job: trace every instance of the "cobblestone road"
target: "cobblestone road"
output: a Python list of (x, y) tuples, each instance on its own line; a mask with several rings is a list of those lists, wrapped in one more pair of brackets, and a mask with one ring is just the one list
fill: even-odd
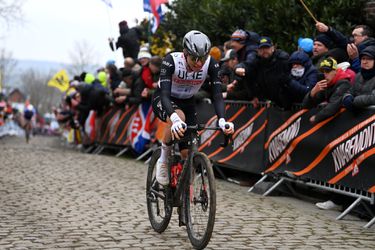
[[(191, 249), (185, 229), (178, 227), (177, 215), (173, 216), (169, 228), (162, 234), (155, 233), (151, 228), (147, 216), (145, 198), (146, 165), (132, 160), (107, 156), (97, 156), (80, 153), (60, 146), (58, 138), (35, 137), (28, 146), (23, 140), (15, 138), (0, 139), (0, 249)], [(264, 197), (246, 192), (248, 188), (217, 180), (217, 217), (213, 235), (207, 249), (375, 249), (375, 229), (362, 229), (365, 222), (350, 216), (341, 221), (334, 220), (339, 212), (329, 211), (320, 211), (311, 203), (284, 197)]]

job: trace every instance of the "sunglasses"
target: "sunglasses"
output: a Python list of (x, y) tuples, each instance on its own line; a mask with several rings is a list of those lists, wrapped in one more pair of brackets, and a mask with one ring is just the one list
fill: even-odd
[(193, 62), (197, 63), (199, 61), (203, 63), (207, 60), (208, 56), (209, 55), (198, 57), (191, 55), (189, 55), (189, 56)]

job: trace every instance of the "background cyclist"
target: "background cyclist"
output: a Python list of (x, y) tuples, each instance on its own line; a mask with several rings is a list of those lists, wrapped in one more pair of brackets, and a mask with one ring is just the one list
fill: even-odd
[(32, 130), (32, 119), (35, 113), (35, 109), (34, 109), (33, 105), (29, 104), (26, 104), (24, 110), (23, 115), (25, 123), (24, 122), (24, 127), (26, 135), (26, 141), (29, 142), (29, 137)]

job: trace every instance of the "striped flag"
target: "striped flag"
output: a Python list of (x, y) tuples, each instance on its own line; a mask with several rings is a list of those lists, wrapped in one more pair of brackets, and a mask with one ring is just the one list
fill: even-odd
[(152, 27), (151, 29), (152, 33), (155, 33), (163, 17), (162, 9), (161, 8), (161, 4), (169, 3), (168, 2), (168, 0), (144, 0), (144, 11), (147, 12), (151, 13), (153, 14)]

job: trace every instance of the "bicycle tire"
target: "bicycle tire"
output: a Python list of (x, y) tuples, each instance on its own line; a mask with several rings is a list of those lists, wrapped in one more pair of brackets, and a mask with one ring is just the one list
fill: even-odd
[(193, 157), (192, 167), (190, 172), (189, 183), (186, 187), (184, 198), (185, 217), (188, 236), (190, 241), (194, 248), (199, 249), (205, 248), (211, 239), (215, 221), (216, 209), (216, 192), (215, 179), (211, 162), (205, 154), (198, 152)]
[(152, 227), (156, 232), (161, 233), (167, 228), (171, 218), (173, 209), (170, 191), (170, 187), (165, 187), (157, 183), (155, 175), (156, 171), (156, 163), (160, 156), (161, 152), (160, 148), (155, 150), (150, 161), (148, 168), (146, 187), (146, 197), (148, 216)]
[(25, 133), (26, 143), (29, 143), (30, 139), (30, 134), (31, 130), (29, 126), (30, 126), (29, 123), (30, 122), (28, 122), (25, 127)]

